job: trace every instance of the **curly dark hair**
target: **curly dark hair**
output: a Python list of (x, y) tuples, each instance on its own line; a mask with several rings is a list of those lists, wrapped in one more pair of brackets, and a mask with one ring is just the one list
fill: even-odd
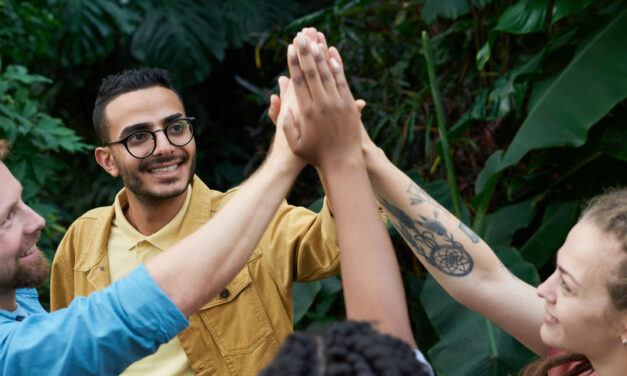
[(130, 69), (105, 77), (102, 82), (98, 92), (92, 116), (93, 125), (96, 134), (101, 143), (105, 143), (109, 141), (107, 126), (107, 120), (105, 116), (105, 109), (108, 104), (119, 95), (136, 90), (159, 86), (169, 89), (176, 93), (183, 104), (182, 98), (172, 85), (171, 75), (169, 71), (157, 68), (140, 68), (138, 69)]
[(333, 324), (322, 332), (310, 333), (296, 332), (287, 339), (274, 360), (269, 366), (259, 373), (259, 376), (281, 375), (298, 376), (371, 376), (377, 375), (398, 376), (409, 375), (416, 376), (429, 375), (428, 371), (425, 365), (418, 362), (412, 349), (404, 342), (396, 338), (376, 332), (368, 323), (351, 321), (346, 321)]

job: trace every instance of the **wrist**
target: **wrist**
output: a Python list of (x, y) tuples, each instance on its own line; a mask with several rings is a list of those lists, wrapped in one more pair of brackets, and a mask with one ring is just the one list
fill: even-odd
[(284, 177), (295, 180), (305, 165), (297, 156), (287, 156), (283, 158), (274, 155), (270, 155), (264, 162), (260, 169), (277, 177)]
[(363, 156), (369, 176), (375, 174), (382, 169), (386, 168), (386, 165), (390, 162), (382, 149), (378, 147), (374, 144), (371, 144), (370, 146), (362, 148)]

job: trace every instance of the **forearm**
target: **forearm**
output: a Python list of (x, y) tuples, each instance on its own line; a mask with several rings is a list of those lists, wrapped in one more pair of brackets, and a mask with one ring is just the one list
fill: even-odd
[(369, 154), (367, 158), (370, 179), (377, 196), (389, 219), (425, 267), (452, 296), (464, 303), (464, 297), (472, 298), (476, 291), (476, 285), (467, 283), (471, 280), (475, 281), (499, 278), (506, 269), (487, 244), (459, 220), (431, 197), (385, 157), (381, 150)]
[(342, 276), (347, 315), (348, 319), (370, 321), (381, 332), (400, 338), (415, 347), (415, 343), (410, 325), (402, 282), (399, 269), (390, 239), (381, 218), (365, 167), (362, 160), (347, 160), (342, 163), (334, 165), (332, 169), (325, 169), (328, 193), (335, 205), (335, 217), (339, 239)]
[(300, 169), (291, 167), (280, 161), (270, 159), (251, 177), (243, 184), (223, 208), (212, 219), (193, 234), (178, 243), (172, 248), (149, 262), (146, 267), (157, 283), (186, 316), (194, 312), (218, 293), (244, 265), (262, 235), (280, 203), (284, 199)]

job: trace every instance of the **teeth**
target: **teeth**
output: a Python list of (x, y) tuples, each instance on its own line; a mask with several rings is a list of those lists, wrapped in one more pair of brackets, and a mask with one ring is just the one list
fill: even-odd
[(19, 255), (20, 259), (22, 257), (25, 257), (33, 253), (36, 248), (36, 246), (34, 245), (31, 247), (26, 251)]
[(174, 164), (176, 165), (168, 166), (170, 167), (159, 168), (151, 170), (151, 173), (160, 173), (171, 172), (175, 170), (178, 166), (178, 164)]

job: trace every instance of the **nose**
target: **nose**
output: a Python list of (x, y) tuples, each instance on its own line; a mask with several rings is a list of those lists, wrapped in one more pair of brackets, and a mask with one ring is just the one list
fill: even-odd
[(24, 225), (23, 230), (26, 234), (30, 234), (37, 233), (41, 231), (45, 225), (45, 219), (38, 214), (31, 208), (29, 206), (22, 202), (23, 215), (23, 219)]
[(558, 284), (559, 279), (557, 274), (558, 272), (556, 269), (553, 274), (546, 279), (543, 283), (538, 286), (536, 291), (538, 296), (544, 299), (548, 302), (554, 304), (556, 301), (556, 288)]
[(155, 149), (152, 155), (159, 155), (168, 156), (175, 152), (175, 146), (170, 143), (165, 134), (165, 130), (161, 130), (155, 133), (155, 143), (156, 141)]

